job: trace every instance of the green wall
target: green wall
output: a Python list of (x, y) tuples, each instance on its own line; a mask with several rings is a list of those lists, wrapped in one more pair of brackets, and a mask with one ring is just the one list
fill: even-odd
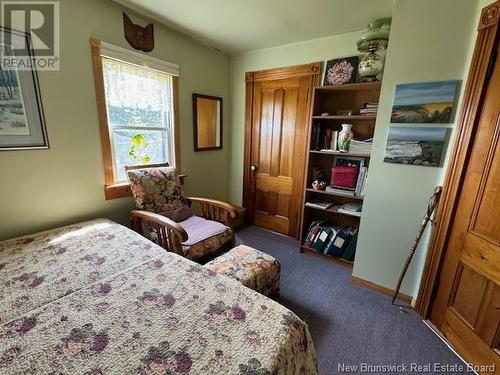
[[(446, 167), (440, 168), (398, 165), (383, 162), (384, 149), (388, 130), (395, 85), (401, 83), (462, 79), (459, 108), (466, 80), (476, 32), (478, 9), (478, 1), (434, 0), (399, 0), (394, 3), (391, 36), (387, 54), (373, 147), (372, 156), (355, 263), (353, 274), (383, 286), (393, 289), (426, 209), (427, 201), (435, 186), (443, 184)], [(423, 237), (402, 288), (403, 292), (413, 296), (417, 295), (429, 240), (429, 228)], [(460, 110), (456, 112), (454, 123), (448, 125), (452, 130), (451, 141), (453, 141)], [(452, 145), (450, 143), (444, 165), (447, 165)]]
[[(120, 46), (130, 48), (123, 36), (122, 9), (110, 1), (94, 0), (65, 0), (60, 2), (61, 14), (61, 70), (57, 72), (39, 72), (39, 77), (50, 145), (50, 150), (0, 152), (0, 240), (6, 238), (81, 220), (99, 217), (108, 217), (122, 223), (128, 223), (128, 212), (134, 205), (129, 197), (105, 202), (103, 188), (104, 178), (100, 137), (90, 52), (89, 38), (93, 37)], [(156, 23), (155, 28), (155, 48), (151, 55), (180, 65), (179, 87), (182, 170), (190, 175), (186, 180), (187, 194), (227, 199), (228, 195), (229, 152), (227, 132), (225, 136), (224, 150), (198, 153), (193, 153), (191, 93), (196, 92), (224, 97), (224, 109), (230, 108), (229, 83), (229, 56), (202, 46), (191, 39)], [(225, 125), (229, 120), (229, 111), (224, 114)]]
[[(477, 1), (436, 0), (396, 0), (393, 6), (391, 35), (380, 101), (380, 111), (377, 119), (373, 150), (357, 253), (353, 274), (361, 278), (389, 288), (393, 288), (424, 213), (428, 197), (435, 186), (442, 183), (446, 168), (417, 167), (383, 163), (383, 156), (395, 85), (399, 83), (454, 79), (465, 81), (472, 50), (479, 8)], [(231, 56), (231, 96), (233, 100), (232, 125), (232, 155), (229, 192), (231, 200), (236, 203), (241, 202), (242, 192), (244, 121), (244, 74), (248, 71), (319, 61), (356, 54), (356, 41), (361, 32), (353, 32), (346, 34), (238, 55)], [(402, 289), (407, 294), (416, 295), (425, 258), (428, 237), (426, 233)], [(456, 122), (449, 127), (455, 129)]]

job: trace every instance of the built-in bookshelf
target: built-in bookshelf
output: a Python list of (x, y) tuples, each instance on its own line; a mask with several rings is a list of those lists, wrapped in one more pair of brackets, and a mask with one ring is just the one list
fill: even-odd
[[(352, 129), (355, 140), (364, 141), (373, 137), (375, 127), (376, 113), (363, 114), (361, 110), (366, 107), (366, 103), (378, 103), (379, 99), (381, 82), (370, 82), (334, 86), (318, 87), (314, 89), (312, 113), (309, 128), (309, 151), (307, 157), (307, 164), (304, 200), (302, 210), (300, 245), (300, 252), (307, 251), (345, 265), (353, 265), (353, 259), (346, 260), (341, 256), (332, 256), (314, 249), (311, 243), (306, 243), (308, 233), (313, 223), (323, 220), (321, 225), (335, 229), (344, 228), (351, 230), (356, 237), (359, 233), (359, 228), (362, 212), (354, 214), (338, 210), (345, 204), (359, 205), (363, 203), (364, 197), (356, 186), (356, 193), (337, 189), (323, 190), (316, 190), (312, 188), (314, 173), (321, 169), (324, 173), (324, 179), (329, 182), (331, 178), (331, 171), (334, 161), (343, 157), (353, 157), (361, 159), (368, 175), (371, 152), (360, 152), (356, 151), (340, 152), (328, 147), (327, 141), (323, 147), (318, 147), (318, 129), (322, 129), (323, 134), (341, 130), (341, 124), (346, 123), (352, 124)], [(314, 207), (306, 204), (311, 202), (332, 203), (328, 208)], [(368, 184), (368, 178), (365, 179), (364, 183)], [(344, 114), (349, 110), (351, 114)], [(367, 187), (363, 185), (363, 192)]]

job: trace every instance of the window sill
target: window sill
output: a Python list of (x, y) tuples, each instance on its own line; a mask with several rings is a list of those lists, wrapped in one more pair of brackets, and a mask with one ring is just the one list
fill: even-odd
[[(104, 186), (105, 198), (107, 200), (109, 200), (131, 196), (133, 196), (130, 187), (129, 182), (121, 182), (123, 183), (118, 183)], [(184, 184), (184, 178), (187, 177), (187, 174), (179, 174), (178, 176), (180, 180), (181, 184)]]
[(124, 182), (122, 183), (118, 183), (104, 186), (105, 198), (107, 200), (115, 199), (125, 197), (133, 195), (132, 194), (129, 183), (128, 182)]

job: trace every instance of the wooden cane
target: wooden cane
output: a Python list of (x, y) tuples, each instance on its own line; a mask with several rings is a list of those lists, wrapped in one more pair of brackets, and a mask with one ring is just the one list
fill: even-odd
[(414, 254), (429, 221), (433, 221), (431, 219), (433, 213), (439, 202), (442, 190), (442, 186), (436, 186), (433, 193), (429, 199), (428, 204), (427, 211), (423, 219), (418, 232), (410, 248), (410, 252), (405, 262), (401, 273), (399, 277), (395, 291), (392, 300), (392, 305), (393, 305), (399, 293), (401, 285), (405, 276)]

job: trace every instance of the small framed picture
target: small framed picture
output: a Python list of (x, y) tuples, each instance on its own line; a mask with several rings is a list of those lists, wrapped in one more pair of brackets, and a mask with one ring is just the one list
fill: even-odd
[(328, 60), (325, 69), (323, 86), (348, 84), (355, 82), (358, 64), (358, 56), (349, 57), (338, 59)]
[[(1, 66), (0, 73), (0, 150), (46, 149), (49, 147), (48, 142), (38, 80), (37, 71), (31, 67), (27, 66), (20, 68), (8, 66)], [(24, 41), (24, 49), (23, 56), (34, 56), (31, 46), (31, 38), (29, 33), (21, 32), (0, 26), (1, 40)], [(16, 57), (14, 45), (0, 43), (0, 61), (11, 59)], [(12, 34), (6, 39), (5, 34)], [(15, 45), (16, 49), (19, 50), (19, 46)]]

